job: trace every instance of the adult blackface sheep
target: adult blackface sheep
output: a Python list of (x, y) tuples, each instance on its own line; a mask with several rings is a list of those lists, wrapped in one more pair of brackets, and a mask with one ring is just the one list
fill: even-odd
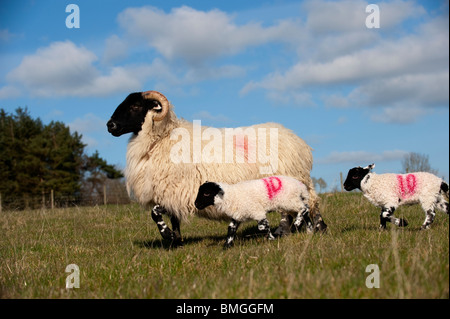
[(387, 221), (401, 227), (409, 225), (405, 219), (397, 218), (393, 215), (398, 206), (420, 203), (426, 215), (425, 221), (421, 227), (423, 229), (428, 229), (434, 220), (435, 214), (435, 207), (449, 214), (449, 205), (443, 198), (444, 193), (448, 198), (449, 192), (449, 186), (440, 178), (430, 173), (421, 172), (406, 174), (377, 174), (370, 171), (376, 166), (372, 164), (365, 167), (355, 167), (349, 170), (348, 175), (344, 183), (344, 187), (348, 192), (356, 188), (360, 189), (368, 200), (377, 207), (381, 207), (380, 222), (380, 228), (385, 230)]
[(231, 184), (211, 182), (206, 182), (199, 187), (198, 194), (195, 201), (196, 208), (203, 209), (212, 205), (221, 213), (227, 215), (231, 218), (225, 243), (223, 248), (230, 248), (233, 244), (235, 235), (240, 223), (249, 220), (256, 220), (258, 223), (258, 230), (265, 233), (269, 239), (275, 239), (271, 233), (268, 220), (266, 216), (269, 211), (283, 211), (293, 215), (295, 218), (294, 227), (301, 227), (303, 223), (310, 227), (312, 226), (309, 217), (309, 205), (308, 207), (309, 193), (307, 188), (304, 184), (293, 178), (285, 176), (272, 176), (262, 179), (245, 181), (235, 184)]
[[(153, 207), (151, 216), (157, 224), (163, 238), (172, 240), (174, 245), (181, 245), (180, 222), (195, 214), (211, 219), (228, 219), (227, 215), (219, 214), (212, 206), (200, 211), (196, 209), (194, 203), (199, 186), (207, 180), (217, 180), (232, 184), (245, 180), (260, 178), (269, 175), (278, 174), (294, 177), (309, 187), (311, 215), (315, 230), (325, 230), (326, 226), (319, 212), (318, 201), (310, 175), (313, 160), (310, 147), (290, 130), (277, 123), (269, 123), (234, 129), (227, 128), (219, 129), (199, 125), (198, 120), (192, 123), (176, 117), (172, 106), (164, 95), (155, 91), (132, 93), (118, 106), (107, 124), (108, 130), (113, 136), (132, 133), (127, 150), (127, 163), (125, 171), (127, 189), (131, 197), (147, 208)], [(292, 218), (282, 211), (282, 220), (276, 233), (280, 235), (290, 232)], [(166, 226), (161, 215), (166, 214), (170, 216), (173, 230)]]

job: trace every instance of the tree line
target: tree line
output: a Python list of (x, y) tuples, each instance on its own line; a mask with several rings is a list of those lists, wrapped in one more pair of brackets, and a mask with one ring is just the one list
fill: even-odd
[[(0, 192), (3, 206), (13, 205), (17, 209), (30, 207), (31, 199), (54, 190), (54, 197), (63, 196), (71, 198), (75, 201), (79, 200), (84, 196), (95, 194), (102, 196), (106, 181), (116, 180), (119, 184), (123, 176), (121, 171), (101, 158), (97, 150), (92, 156), (85, 153), (86, 144), (82, 143), (82, 135), (77, 132), (71, 132), (68, 126), (58, 121), (53, 121), (45, 125), (39, 118), (33, 119), (26, 108), (19, 108), (11, 115), (0, 108)], [(8, 198), (17, 198), (17, 195), (24, 199), (21, 203), (13, 202), (8, 202)]]

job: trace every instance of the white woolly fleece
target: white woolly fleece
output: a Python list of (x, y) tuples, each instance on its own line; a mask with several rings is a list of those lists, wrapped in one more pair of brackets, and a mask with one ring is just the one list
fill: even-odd
[[(170, 140), (170, 133), (177, 128), (183, 128), (189, 131), (192, 139), (193, 123), (177, 118), (171, 104), (169, 112), (162, 121), (154, 122), (152, 112), (148, 113), (138, 135), (130, 138), (127, 150), (127, 164), (125, 172), (128, 193), (141, 204), (146, 207), (158, 204), (167, 209), (170, 214), (181, 220), (187, 221), (194, 214), (211, 219), (222, 219), (229, 220), (227, 216), (218, 212), (212, 206), (200, 211), (196, 209), (194, 203), (199, 186), (205, 182), (214, 180), (232, 184), (251, 179), (262, 178), (259, 168), (258, 163), (237, 163), (235, 157), (232, 163), (182, 163), (176, 164), (171, 161), (170, 154), (172, 148), (180, 140)], [(267, 123), (253, 126), (255, 128), (278, 128), (278, 167), (277, 174), (291, 176), (299, 180), (308, 186), (309, 194), (309, 205), (312, 209), (318, 206), (318, 200), (310, 175), (313, 161), (311, 149), (304, 141), (290, 130), (277, 123)], [(209, 141), (202, 141), (201, 150), (205, 147)], [(190, 150), (193, 144), (191, 139), (190, 144), (185, 146)], [(265, 138), (269, 141), (269, 129)], [(209, 127), (202, 127), (202, 132)]]
[(382, 174), (370, 173), (365, 176), (361, 182), (361, 189), (365, 197), (373, 204), (379, 207), (383, 207), (387, 208), (392, 207), (396, 208), (402, 205), (420, 203), (425, 211), (429, 209), (434, 209), (437, 197), (440, 196), (440, 187), (443, 180), (430, 173), (422, 172), (407, 174)]
[(224, 191), (223, 196), (217, 194), (214, 199), (214, 205), (218, 212), (225, 214), (231, 218), (241, 222), (248, 220), (260, 220), (264, 219), (268, 211), (284, 211), (295, 215), (305, 209), (309, 199), (309, 195), (307, 187), (299, 181), (293, 178), (285, 176), (274, 176), (262, 179), (246, 181), (235, 184), (217, 183)]

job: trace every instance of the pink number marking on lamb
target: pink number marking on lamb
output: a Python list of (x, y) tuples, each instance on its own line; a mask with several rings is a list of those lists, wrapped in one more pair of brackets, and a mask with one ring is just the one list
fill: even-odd
[(407, 174), (405, 181), (402, 175), (397, 175), (398, 185), (398, 191), (400, 195), (401, 198), (405, 198), (413, 195), (416, 191), (417, 185), (416, 176), (413, 174)]
[[(274, 176), (262, 179), (264, 182), (266, 187), (269, 200), (272, 200), (276, 195), (282, 188), (282, 181), (277, 177), (272, 177)], [(273, 182), (276, 181), (276, 183)]]

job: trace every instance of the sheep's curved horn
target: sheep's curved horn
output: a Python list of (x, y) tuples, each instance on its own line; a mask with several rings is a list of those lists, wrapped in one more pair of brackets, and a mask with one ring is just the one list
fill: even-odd
[(153, 99), (157, 101), (161, 104), (161, 109), (162, 107), (161, 113), (153, 117), (154, 122), (155, 121), (160, 121), (164, 119), (167, 114), (169, 110), (169, 102), (165, 96), (159, 92), (155, 91), (147, 91), (142, 93), (143, 98), (146, 99)]

